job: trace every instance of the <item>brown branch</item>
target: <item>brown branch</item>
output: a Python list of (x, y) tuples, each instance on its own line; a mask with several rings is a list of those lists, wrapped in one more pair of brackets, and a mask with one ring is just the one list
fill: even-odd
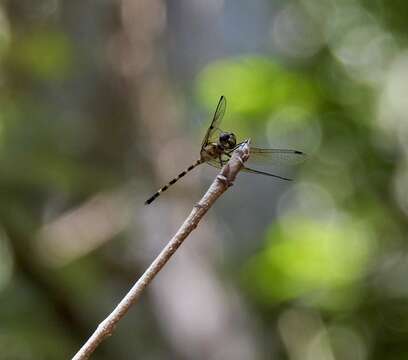
[(89, 357), (104, 339), (112, 334), (117, 324), (139, 297), (146, 287), (163, 267), (187, 237), (197, 226), (200, 221), (209, 209), (215, 202), (233, 183), (237, 174), (243, 167), (244, 162), (249, 158), (249, 140), (240, 146), (233, 154), (230, 160), (222, 169), (205, 194), (199, 202), (193, 209), (190, 214), (173, 237), (144, 273), (120, 302), (107, 318), (100, 323), (95, 331), (87, 341), (71, 360), (79, 360), (88, 359)]

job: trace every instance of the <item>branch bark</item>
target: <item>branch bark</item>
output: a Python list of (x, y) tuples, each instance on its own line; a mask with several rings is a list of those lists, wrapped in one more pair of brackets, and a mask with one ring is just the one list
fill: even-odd
[(200, 201), (194, 207), (190, 214), (173, 237), (117, 306), (98, 326), (92, 335), (75, 355), (71, 360), (81, 360), (88, 359), (102, 341), (112, 334), (118, 322), (123, 318), (130, 308), (137, 300), (144, 290), (168, 261), (187, 237), (197, 226), (200, 221), (214, 203), (233, 183), (238, 173), (243, 167), (245, 162), (249, 156), (249, 139), (235, 150), (231, 158), (225, 166), (224, 166)]

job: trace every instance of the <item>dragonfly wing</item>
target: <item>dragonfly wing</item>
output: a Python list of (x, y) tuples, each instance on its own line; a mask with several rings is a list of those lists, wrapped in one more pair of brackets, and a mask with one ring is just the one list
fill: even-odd
[(216, 168), (221, 169), (222, 166), (221, 165), (219, 160), (213, 159), (206, 162), (206, 164), (208, 164)]
[[(251, 168), (245, 167), (241, 170), (244, 172), (250, 173), (263, 175), (272, 177), (277, 178), (282, 180), (291, 181), (292, 179), (284, 177), (270, 173), (253, 169)], [(220, 164), (219, 160), (214, 160), (216, 159), (208, 161), (206, 163), (216, 168), (221, 169), (222, 167)]]
[(302, 152), (297, 150), (287, 149), (266, 149), (251, 147), (250, 150), (250, 155), (249, 159), (250, 163), (258, 164), (263, 165), (296, 165), (300, 164), (306, 160), (306, 155)]
[(226, 107), (226, 98), (222, 95), (219, 101), (210, 126), (207, 131), (202, 143), (202, 149), (208, 144), (214, 133), (218, 129), (222, 119), (225, 113)]
[[(221, 156), (221, 160), (220, 158), (216, 158), (206, 161), (206, 163), (217, 168), (221, 168), (224, 165), (230, 160), (231, 156), (226, 154), (222, 154)], [(222, 165), (221, 163), (222, 161)]]
[(258, 174), (272, 177), (277, 178), (283, 180), (290, 181), (293, 179), (289, 178), (288, 178), (274, 174), (266, 172), (253, 169), (252, 168), (244, 167), (242, 170), (242, 171), (250, 173)]
[[(300, 151), (291, 149), (266, 149), (251, 147), (250, 150), (250, 156), (248, 160), (250, 164), (252, 163), (269, 166), (274, 165), (295, 165), (304, 162), (307, 155)], [(242, 171), (249, 173), (264, 175), (287, 181), (291, 181), (293, 179), (278, 175), (265, 171), (255, 169), (245, 166)], [(217, 168), (221, 168), (220, 160), (215, 158), (206, 162), (210, 165)], [(232, 155), (229, 153), (224, 153), (222, 156), (223, 163), (227, 162)]]

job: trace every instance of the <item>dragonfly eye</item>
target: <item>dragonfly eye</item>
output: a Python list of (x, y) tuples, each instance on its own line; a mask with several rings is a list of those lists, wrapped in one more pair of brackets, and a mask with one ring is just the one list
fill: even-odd
[(225, 144), (227, 144), (229, 140), (230, 136), (230, 134), (228, 133), (222, 133), (219, 138), (220, 143)]
[(232, 133), (222, 133), (219, 138), (219, 141), (224, 148), (228, 149), (232, 149), (236, 144), (236, 139), (234, 134)]
[(235, 147), (236, 143), (236, 138), (234, 134), (232, 133), (231, 133), (228, 140), (228, 144), (230, 148), (231, 148)]

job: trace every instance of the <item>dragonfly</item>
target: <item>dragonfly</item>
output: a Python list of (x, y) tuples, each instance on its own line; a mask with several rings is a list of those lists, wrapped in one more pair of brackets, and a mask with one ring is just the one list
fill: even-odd
[[(245, 141), (238, 143), (235, 134), (231, 132), (226, 132), (220, 129), (220, 125), (226, 110), (226, 98), (221, 96), (209, 127), (202, 142), (199, 159), (174, 178), (145, 201), (146, 205), (150, 204), (179, 180), (199, 165), (206, 163), (217, 168), (222, 168), (230, 159), (234, 150), (241, 146)], [(306, 156), (302, 151), (290, 149), (278, 149), (260, 148), (251, 146), (249, 159), (251, 163), (293, 165), (303, 162)], [(272, 177), (281, 180), (289, 181), (293, 179), (244, 166), (242, 171)]]

